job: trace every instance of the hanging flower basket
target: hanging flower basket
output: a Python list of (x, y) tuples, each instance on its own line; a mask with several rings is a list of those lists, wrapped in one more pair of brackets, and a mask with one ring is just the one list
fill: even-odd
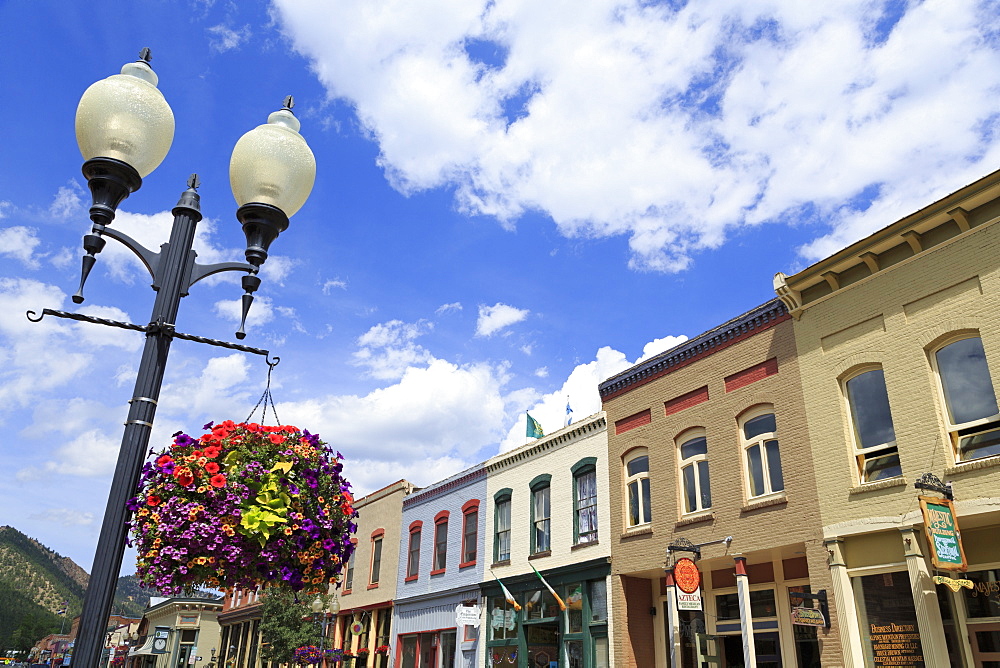
[(207, 432), (196, 439), (178, 431), (171, 447), (162, 451), (143, 468), (136, 497), (130, 501), (132, 539), (138, 553), (137, 574), (143, 583), (171, 597), (200, 588), (252, 588), (281, 581), (297, 591), (305, 590), (307, 594), (326, 592), (328, 584), (337, 582), (340, 568), (354, 550), (350, 535), (357, 530), (350, 485), (342, 476), (341, 454), (332, 452), (316, 435), (292, 426), (267, 426), (228, 421), (203, 427)]
[(294, 658), (295, 662), (301, 665), (316, 664), (321, 661), (324, 653), (316, 646), (309, 645), (296, 648), (294, 652)]

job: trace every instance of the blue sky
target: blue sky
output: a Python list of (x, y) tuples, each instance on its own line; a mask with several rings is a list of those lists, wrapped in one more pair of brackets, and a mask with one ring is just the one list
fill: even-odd
[[(597, 382), (769, 299), (773, 273), (795, 271), (1000, 166), (997, 104), (1000, 75), (995, 3), (960, 0), (913, 2), (548, 2), (452, 0), (146, 0), (142, 2), (9, 0), (0, 6), (4, 146), (0, 175), (0, 418), (7, 439), (0, 450), (0, 523), (13, 525), (89, 569), (142, 344), (140, 334), (50, 319), (32, 325), (25, 310), (72, 309), (89, 202), (72, 124), (79, 96), (93, 81), (116, 73), (146, 45), (176, 122), (175, 141), (165, 161), (122, 206), (114, 225), (154, 249), (167, 238), (171, 210), (192, 171), (200, 174), (203, 213), (196, 246), (202, 261), (240, 260), (245, 244), (227, 181), (232, 145), (291, 95), (319, 168), (313, 194), (272, 248), (245, 341), (282, 356), (272, 386), (281, 420), (316, 431), (346, 456), (346, 473), (360, 495), (403, 477), (426, 485), (523, 441), (526, 408), (550, 431), (561, 427), (567, 395), (578, 418), (599, 410)], [(261, 394), (268, 370), (260, 358), (178, 341), (172, 349), (152, 443), (160, 448), (177, 429), (196, 430), (208, 420), (244, 419)], [(87, 286), (86, 313), (144, 324), (153, 303), (147, 277), (126, 251), (111, 241)], [(241, 291), (235, 276), (198, 284), (182, 304), (178, 330), (232, 341)]]

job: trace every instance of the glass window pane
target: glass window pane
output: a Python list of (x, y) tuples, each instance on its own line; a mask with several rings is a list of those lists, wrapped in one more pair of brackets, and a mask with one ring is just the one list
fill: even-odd
[(597, 622), (607, 620), (607, 599), (606, 584), (605, 580), (595, 580), (588, 583), (589, 602), (591, 615), (591, 621)]
[(771, 492), (777, 492), (784, 489), (780, 455), (779, 448), (777, 440), (768, 440), (764, 445), (767, 459), (768, 471), (771, 487)]
[(641, 479), (642, 503), (642, 518), (643, 522), (647, 523), (651, 521), (651, 509), (650, 486), (650, 482), (648, 478)]
[(861, 374), (847, 381), (846, 386), (859, 448), (867, 448), (896, 442), (890, 408), (882, 369), (876, 369)]
[(685, 512), (691, 512), (697, 508), (697, 498), (694, 467), (693, 464), (682, 468), (685, 504)]
[(759, 444), (746, 449), (747, 459), (747, 463), (751, 488), (751, 496), (757, 496), (765, 494), (763, 465)]
[(583, 630), (583, 586), (580, 582), (565, 586), (564, 602), (567, 606), (568, 633), (581, 633)]
[(709, 467), (707, 461), (700, 461), (698, 465), (699, 480), (701, 504), (701, 509), (706, 509), (712, 506), (710, 486), (709, 475)]
[(752, 418), (744, 423), (744, 434), (746, 440), (751, 440), (755, 437), (765, 433), (776, 433), (776, 427), (775, 418), (774, 414), (767, 414)]
[(867, 457), (864, 464), (864, 482), (870, 482), (902, 476), (902, 471), (898, 453), (896, 448), (892, 448), (881, 452), (878, 456)]
[(705, 455), (707, 452), (707, 442), (705, 437), (698, 437), (687, 441), (680, 446), (681, 458), (686, 459), (698, 455)]
[(981, 339), (976, 337), (961, 340), (944, 347), (936, 353), (936, 357), (952, 423), (959, 424), (994, 416), (999, 412), (986, 358)]
[(1000, 429), (991, 429), (973, 435), (962, 437), (959, 444), (959, 448), (962, 460), (967, 460), (985, 457), (1000, 454)]
[(380, 538), (375, 541), (373, 548), (371, 583), (375, 584), (379, 583), (380, 575), (380, 568), (382, 545), (382, 539)]
[(648, 471), (648, 456), (640, 456), (632, 459), (627, 463), (628, 476), (630, 477), (639, 473)]
[(640, 524), (639, 509), (639, 495), (638, 482), (635, 481), (628, 484), (629, 506), (629, 522), (630, 526), (634, 526)]

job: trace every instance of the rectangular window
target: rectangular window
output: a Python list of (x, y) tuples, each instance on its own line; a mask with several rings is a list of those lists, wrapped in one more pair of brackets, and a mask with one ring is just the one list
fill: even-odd
[(432, 567), (434, 571), (444, 571), (446, 567), (447, 557), (448, 527), (448, 522), (446, 519), (438, 522), (435, 526), (435, 542), (433, 563)]
[(373, 541), (370, 584), (375, 585), (379, 583), (380, 575), (380, 568), (382, 549), (382, 538), (378, 537)]
[(576, 513), (575, 521), (577, 530), (576, 543), (581, 544), (594, 542), (598, 540), (597, 523), (597, 505), (596, 470), (591, 469), (575, 477)]
[(749, 488), (750, 498), (779, 493), (784, 487), (779, 448), (776, 432), (776, 423), (774, 413), (768, 412), (745, 419), (742, 424), (742, 438)]
[(356, 549), (351, 552), (348, 562), (344, 585), (345, 590), (352, 590), (355, 565), (355, 561)]
[(408, 554), (407, 577), (412, 579), (418, 576), (419, 568), (421, 531), (420, 528), (410, 531), (409, 539)]
[(532, 491), (533, 529), (533, 553), (545, 552), (550, 550), (550, 489), (548, 485)]
[(510, 544), (511, 502), (509, 498), (498, 502), (495, 507), (496, 511), (495, 534), (495, 560), (499, 562), (510, 560)]
[(463, 537), (462, 564), (468, 564), (476, 562), (477, 558), (478, 524), (478, 509), (472, 509), (464, 514), (463, 521)]
[(628, 460), (625, 465), (626, 485), (628, 492), (628, 526), (632, 527), (649, 523), (651, 519), (651, 504), (648, 455), (644, 448)]

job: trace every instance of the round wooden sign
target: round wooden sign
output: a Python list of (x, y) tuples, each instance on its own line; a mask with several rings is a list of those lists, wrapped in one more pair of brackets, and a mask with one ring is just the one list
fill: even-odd
[(683, 592), (689, 594), (694, 593), (700, 585), (701, 576), (698, 568), (694, 561), (686, 557), (677, 560), (674, 566), (674, 578), (676, 586)]

